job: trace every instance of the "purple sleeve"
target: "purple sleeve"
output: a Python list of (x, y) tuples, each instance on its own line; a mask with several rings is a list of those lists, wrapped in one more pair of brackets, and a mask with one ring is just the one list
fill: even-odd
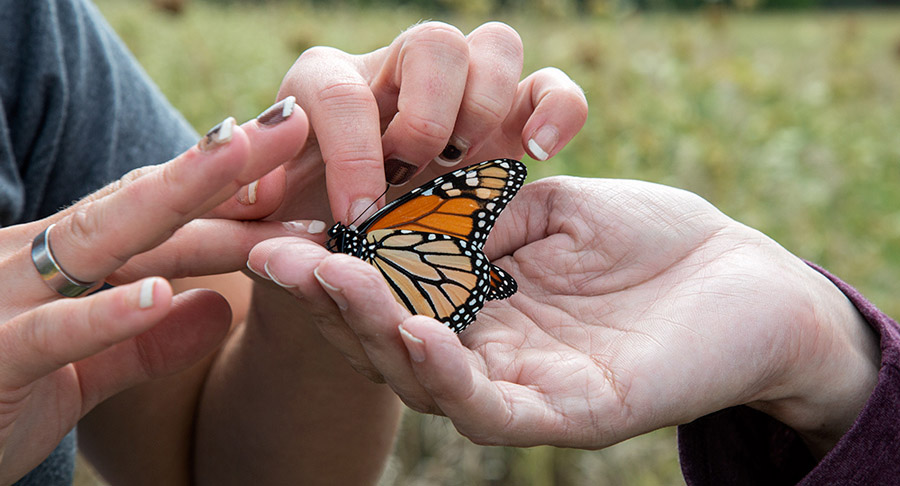
[(854, 424), (833, 449), (817, 464), (797, 434), (781, 423), (748, 407), (735, 407), (710, 414), (678, 428), (679, 453), (684, 477), (688, 485), (727, 484), (735, 485), (824, 484), (872, 485), (877, 484), (897, 484), (900, 479), (900, 406), (900, 330), (897, 323), (879, 310), (856, 290), (815, 264), (809, 265), (831, 280), (851, 301), (865, 319), (880, 336), (882, 359), (877, 385)]

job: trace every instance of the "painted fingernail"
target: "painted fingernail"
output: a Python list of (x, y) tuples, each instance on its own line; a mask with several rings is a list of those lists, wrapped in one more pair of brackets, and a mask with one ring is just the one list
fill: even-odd
[(457, 138), (453, 137), (438, 157), (434, 158), (434, 162), (442, 166), (447, 167), (454, 166), (462, 160), (468, 151), (468, 144)]
[(248, 260), (246, 265), (249, 270), (254, 274), (266, 280), (271, 280), (271, 278), (266, 274), (262, 273), (258, 271), (252, 267), (250, 261)]
[(326, 226), (324, 222), (317, 220), (301, 220), (299, 221), (292, 221), (284, 222), (283, 226), (289, 231), (300, 234), (306, 233), (307, 234), (320, 234), (325, 230)]
[(274, 104), (263, 112), (257, 117), (257, 121), (262, 125), (271, 126), (276, 125), (289, 118), (294, 111), (296, 104), (296, 100), (294, 96), (289, 96)]
[(257, 195), (259, 180), (256, 180), (241, 189), (236, 196), (238, 202), (244, 205), (250, 205), (254, 204), (257, 200)]
[(398, 328), (404, 343), (412, 360), (419, 363), (424, 362), (426, 358), (425, 349), (425, 344), (423, 340), (415, 336), (400, 324)]
[(235, 124), (235, 118), (229, 117), (214, 127), (199, 141), (197, 145), (200, 150), (206, 152), (210, 151), (229, 142), (232, 138)]
[(411, 179), (415, 173), (417, 169), (415, 165), (407, 163), (398, 159), (392, 158), (385, 161), (384, 165), (385, 177), (388, 184), (395, 186), (403, 185)]
[(328, 282), (320, 275), (317, 267), (314, 271), (314, 276), (319, 282), (341, 311), (342, 310), (347, 310), (349, 306), (347, 301), (342, 292), (342, 289), (333, 285)]
[(351, 204), (351, 205), (346, 222), (347, 221), (352, 228), (352, 221), (364, 221), (378, 210), (377, 206), (371, 198), (360, 198)]
[(527, 143), (531, 155), (537, 160), (543, 161), (549, 159), (549, 154), (555, 147), (559, 139), (559, 132), (554, 126), (546, 125), (539, 129)]
[(151, 278), (143, 281), (139, 291), (139, 309), (146, 309), (152, 307), (154, 303), (154, 291), (157, 280), (157, 278)]
[(292, 288), (296, 288), (296, 285), (289, 285), (284, 283), (277, 278), (270, 269), (267, 261), (264, 266), (265, 273), (267, 274), (269, 279), (281, 287), (288, 289)]

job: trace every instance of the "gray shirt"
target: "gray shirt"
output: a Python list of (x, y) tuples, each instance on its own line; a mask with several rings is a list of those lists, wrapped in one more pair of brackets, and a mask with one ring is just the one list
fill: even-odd
[[(0, 227), (44, 218), (136, 167), (164, 162), (186, 149), (197, 140), (195, 132), (167, 102), (94, 7), (86, 0), (0, 0), (0, 167)], [(75, 434), (70, 432), (46, 461), (15, 484), (50, 486), (71, 484), (76, 445)]]

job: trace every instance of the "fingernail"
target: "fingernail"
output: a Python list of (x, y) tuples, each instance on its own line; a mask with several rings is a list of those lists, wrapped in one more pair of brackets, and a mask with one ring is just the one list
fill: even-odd
[(296, 221), (283, 222), (283, 226), (289, 231), (300, 234), (306, 233), (307, 234), (317, 234), (322, 233), (325, 229), (326, 225), (323, 221), (315, 220), (308, 221), (306, 220), (300, 220)]
[(331, 284), (322, 278), (318, 271), (318, 266), (314, 271), (314, 276), (319, 282), (335, 303), (341, 310), (347, 310), (349, 306), (347, 301), (342, 293), (342, 289)]
[(290, 117), (294, 110), (296, 105), (295, 102), (296, 100), (294, 96), (289, 96), (274, 104), (263, 112), (257, 117), (257, 120), (260, 124), (268, 126), (273, 126), (278, 124)]
[(281, 287), (288, 289), (297, 287), (294, 285), (289, 285), (282, 282), (274, 275), (270, 269), (267, 261), (264, 266), (265, 273), (268, 275), (268, 278)]
[(554, 149), (559, 139), (559, 135), (558, 131), (554, 126), (548, 125), (543, 125), (533, 136), (527, 143), (529, 150), (534, 158), (541, 161), (547, 160), (550, 152)]
[(254, 274), (266, 280), (271, 280), (271, 278), (266, 274), (259, 272), (252, 267), (249, 260), (248, 260), (246, 265), (249, 270)]
[(417, 169), (415, 165), (407, 163), (395, 158), (392, 158), (385, 161), (384, 165), (385, 177), (388, 184), (395, 186), (403, 185), (411, 179), (415, 173)]
[(401, 323), (398, 327), (403, 341), (412, 360), (419, 363), (424, 362), (426, 358), (424, 341), (414, 335), (404, 328)]
[(453, 136), (448, 144), (438, 157), (434, 158), (434, 162), (442, 166), (447, 167), (454, 166), (462, 160), (468, 151), (468, 144)]
[(146, 309), (152, 307), (154, 303), (154, 291), (157, 280), (156, 278), (151, 278), (143, 281), (140, 288), (139, 295), (139, 309)]
[(377, 206), (371, 198), (360, 198), (351, 204), (347, 220), (348, 223), (355, 221), (365, 221), (378, 210)]
[(198, 148), (202, 151), (207, 152), (227, 143), (232, 139), (232, 135), (234, 130), (235, 120), (233, 117), (229, 117), (211, 129), (207, 133), (197, 144)]
[(246, 205), (250, 205), (254, 204), (257, 200), (257, 195), (259, 180), (256, 180), (248, 185), (243, 187), (238, 193), (236, 197), (239, 203)]

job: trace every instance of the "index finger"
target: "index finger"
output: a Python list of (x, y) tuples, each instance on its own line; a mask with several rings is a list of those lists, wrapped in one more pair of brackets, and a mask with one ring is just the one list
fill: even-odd
[(231, 196), (242, 186), (263, 176), (296, 152), (296, 139), (305, 135), (306, 121), (299, 109), (294, 114), (267, 131), (254, 134), (252, 138), (230, 118), (215, 128), (196, 146), (162, 166), (126, 183), (120, 183), (105, 191), (106, 196), (76, 206), (57, 222), (50, 242), (50, 250), (67, 273), (77, 280), (88, 282), (104, 279), (134, 255), (153, 248), (170, 237), (180, 226), (205, 213)]
[(315, 47), (306, 51), (300, 56), (283, 81), (280, 95), (293, 94), (307, 113), (325, 163), (326, 186), (333, 217), (338, 221), (348, 223), (361, 216), (363, 212), (379, 199), (385, 188), (385, 179), (378, 107), (373, 93), (363, 75), (357, 58), (332, 48)]

